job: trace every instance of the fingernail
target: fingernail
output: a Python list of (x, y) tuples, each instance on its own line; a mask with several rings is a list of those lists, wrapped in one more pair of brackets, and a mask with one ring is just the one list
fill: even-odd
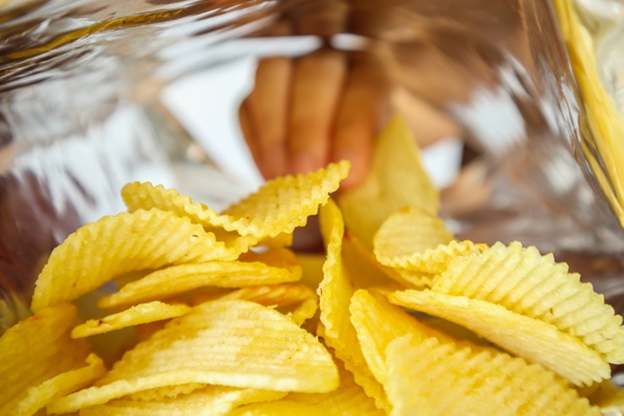
[(290, 160), (289, 169), (292, 174), (306, 174), (310, 172), (318, 169), (322, 167), (320, 161), (315, 157), (309, 154), (303, 154), (295, 156)]
[(284, 150), (280, 147), (275, 147), (270, 151), (263, 155), (261, 163), (261, 171), (266, 179), (272, 179), (281, 176), (285, 175), (287, 173), (286, 156)]

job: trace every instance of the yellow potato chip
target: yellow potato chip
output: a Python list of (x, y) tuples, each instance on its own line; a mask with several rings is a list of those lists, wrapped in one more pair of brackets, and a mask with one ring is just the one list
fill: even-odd
[(273, 267), (280, 267), (288, 269), (298, 276), (301, 276), (302, 271), (296, 254), (291, 250), (284, 248), (273, 248), (257, 252), (251, 251), (240, 254), (239, 261), (252, 262), (260, 262)]
[(570, 273), (565, 263), (556, 263), (552, 255), (542, 256), (535, 247), (523, 247), (519, 242), (513, 242), (508, 246), (498, 243), (472, 255), (453, 259), (446, 270), (437, 277), (432, 289), (437, 292), (455, 295), (461, 295), (498, 304), (511, 311), (553, 324), (560, 330), (577, 337), (589, 346), (602, 354), (612, 363), (624, 363), (624, 329), (621, 316), (615, 314), (614, 309), (604, 302), (604, 297), (594, 292), (590, 283), (580, 283), (580, 276), (576, 273)]
[(381, 225), (388, 217), (405, 207), (418, 206), (435, 216), (439, 209), (439, 194), (422, 166), (419, 149), (406, 123), (400, 116), (395, 115), (376, 140), (371, 169), (361, 185), (353, 189), (340, 192), (338, 202), (344, 213), (347, 228), (358, 236), (368, 249), (373, 249), (373, 237)]
[(201, 383), (267, 389), (280, 391), (329, 392), (338, 386), (338, 373), (330, 355), (315, 337), (299, 327), (289, 318), (273, 310), (253, 302), (234, 300), (226, 300), (203, 303), (184, 316), (172, 320), (165, 328), (139, 344), (114, 365), (113, 369), (93, 387), (82, 390), (52, 402), (48, 407), (48, 412), (57, 413), (74, 411), (87, 407), (102, 404), (125, 395), (154, 388), (192, 383)]
[(316, 416), (320, 415), (329, 416), (335, 415), (340, 416), (348, 415), (367, 416), (381, 416), (387, 414), (377, 408), (373, 400), (365, 394), (362, 388), (355, 382), (352, 374), (344, 368), (343, 364), (337, 361), (340, 378), (340, 385), (335, 391), (321, 394), (291, 393), (282, 399), (275, 401), (254, 404), (241, 407), (232, 412), (230, 416)]
[(174, 189), (167, 189), (160, 185), (155, 186), (148, 182), (133, 182), (125, 185), (121, 192), (123, 200), (131, 213), (141, 209), (148, 210), (155, 208), (172, 213), (179, 217), (186, 217), (194, 224), (202, 225), (204, 229), (214, 234), (217, 240), (230, 250), (241, 253), (246, 251), (258, 242), (259, 238), (252, 236), (243, 236), (235, 231), (228, 231), (211, 223), (220, 214), (201, 203), (193, 202), (191, 198), (180, 194)]
[(36, 414), (38, 410), (43, 409), (47, 404), (55, 399), (71, 393), (89, 385), (105, 374), (106, 369), (102, 360), (94, 354), (90, 354), (86, 360), (87, 366), (73, 370), (69, 370), (28, 389), (25, 396), (17, 405), (15, 411), (12, 415), (17, 416), (28, 416)]
[(610, 368), (607, 362), (596, 352), (571, 335), (560, 331), (554, 325), (512, 312), (499, 305), (462, 296), (452, 296), (426, 290), (422, 291), (407, 290), (402, 292), (391, 293), (388, 297), (392, 303), (443, 318), (466, 327), (504, 349), (530, 361), (541, 364), (576, 385), (586, 385), (610, 377)]
[(344, 362), (346, 368), (354, 374), (356, 383), (362, 386), (368, 396), (374, 398), (378, 407), (388, 411), (388, 404), (382, 387), (373, 376), (359, 347), (355, 329), (350, 321), (349, 303), (354, 291), (342, 263), (341, 251), (344, 232), (344, 223), (339, 208), (331, 199), (319, 212), (321, 230), (326, 246), (326, 260), (323, 266), (324, 277), (318, 289), (320, 300), (320, 320), (323, 326), (319, 331), (328, 345), (333, 348), (337, 357)]
[(37, 279), (31, 307), (35, 313), (46, 307), (73, 300), (105, 283), (116, 276), (136, 270), (147, 269), (154, 269), (169, 265), (193, 262), (204, 262), (217, 259), (232, 259), (233, 254), (224, 248), (223, 244), (217, 242), (213, 234), (206, 233), (200, 225), (192, 224), (188, 219), (178, 217), (171, 213), (158, 210), (144, 211), (140, 210), (133, 213), (123, 213), (113, 216), (106, 216), (79, 229), (53, 250), (49, 259)]
[(189, 197), (181, 196), (174, 190), (167, 190), (160, 186), (155, 187), (148, 183), (135, 183), (127, 185), (122, 191), (123, 198), (130, 211), (154, 207), (173, 212), (177, 215), (190, 217), (194, 223), (203, 224), (208, 230), (220, 227), (227, 231), (235, 231), (244, 236), (250, 235), (259, 238), (275, 237), (290, 234), (297, 227), (305, 225), (308, 217), (317, 213), (319, 205), (325, 204), (331, 193), (337, 190), (340, 182), (347, 176), (350, 164), (346, 160), (306, 175), (288, 176), (269, 181), (256, 192), (230, 207), (220, 215), (203, 204), (192, 202)]
[(308, 319), (310, 319), (318, 311), (318, 301), (316, 293), (311, 289), (302, 285), (275, 285), (257, 286), (240, 289), (232, 292), (213, 294), (209, 297), (213, 299), (235, 299), (252, 301), (267, 306), (276, 306), (280, 312), (289, 314), (295, 323), (300, 326)]
[(394, 269), (381, 265), (375, 258), (371, 250), (365, 247), (353, 233), (345, 231), (343, 240), (342, 251), (342, 260), (349, 276), (350, 276), (352, 285), (356, 289), (391, 285), (395, 282), (406, 283)]
[(300, 278), (300, 270), (269, 266), (260, 262), (224, 261), (212, 261), (214, 262), (187, 264), (164, 268), (153, 272), (141, 279), (127, 284), (117, 292), (102, 298), (98, 302), (98, 306), (105, 309), (110, 308), (125, 307), (139, 303), (156, 300), (164, 300), (195, 289), (205, 287), (239, 287), (266, 284), (273, 284), (296, 281)]
[(453, 235), (446, 227), (441, 218), (418, 207), (406, 207), (393, 214), (381, 225), (374, 238), (374, 253), (377, 258), (394, 259), (405, 257), (417, 253), (421, 253), (428, 249), (434, 249), (441, 244), (447, 244), (454, 239)]
[(25, 401), (23, 405), (25, 411), (31, 408), (36, 400), (43, 397), (44, 391), (33, 390), (35, 396), (30, 396), (29, 390), (63, 373), (82, 367), (88, 354), (89, 346), (84, 340), (74, 340), (70, 338), (71, 328), (77, 324), (76, 309), (72, 304), (63, 304), (47, 308), (9, 328), (0, 338), (0, 415), (16, 415), (21, 402)]
[[(398, 271), (419, 272), (414, 274), (419, 278), (424, 275), (428, 274), (432, 275), (443, 272), (447, 268), (449, 261), (454, 258), (468, 255), (472, 253), (479, 252), (486, 249), (488, 245), (482, 244), (476, 244), (468, 240), (458, 242), (454, 240), (446, 244), (439, 245), (435, 248), (412, 254), (394, 258), (376, 257), (381, 264), (394, 268)], [(406, 280), (409, 276), (409, 272), (403, 276)]]
[(188, 394), (170, 398), (157, 398), (147, 401), (124, 398), (113, 400), (108, 403), (87, 408), (80, 410), (81, 416), (219, 416), (230, 415), (232, 410), (239, 406), (251, 403), (276, 400), (288, 393), (282, 392), (244, 388), (240, 388), (221, 386), (205, 386)]
[(325, 256), (321, 254), (307, 253), (298, 253), (297, 256), (298, 261), (302, 269), (302, 277), (299, 283), (303, 284), (312, 289), (316, 290), (323, 278), (323, 265), (325, 261)]
[(156, 301), (140, 304), (132, 307), (124, 311), (98, 319), (90, 320), (73, 328), (71, 334), (72, 338), (81, 338), (104, 333), (128, 327), (172, 318), (180, 316), (189, 312), (191, 308), (185, 305), (171, 305)]
[(365, 290), (359, 290), (352, 296), (350, 307), (351, 321), (355, 329), (362, 352), (369, 367), (377, 380), (384, 385), (388, 382), (388, 375), (385, 360), (385, 349), (390, 342), (398, 337), (408, 334), (417, 335), (422, 337), (429, 336), (436, 336), (451, 343), (452, 339), (439, 332), (428, 327), (409, 315), (400, 308), (391, 304), (383, 297)]
[(591, 394), (586, 395), (581, 392), (579, 392), (582, 396), (587, 397), (592, 404), (594, 404), (600, 408), (604, 415), (619, 415), (624, 413), (624, 388), (615, 384), (612, 380), (605, 380), (602, 382), (596, 384), (592, 390)]
[(440, 342), (436, 337), (422, 338), (409, 334), (398, 338), (389, 343), (385, 353), (388, 372), (387, 391), (394, 409), (389, 415), (489, 415), (578, 415), (601, 415), (599, 409), (590, 405), (586, 399), (580, 398), (575, 390), (568, 387), (566, 383), (551, 372), (536, 364), (527, 364), (523, 359), (493, 350), (474, 350), (469, 347)]

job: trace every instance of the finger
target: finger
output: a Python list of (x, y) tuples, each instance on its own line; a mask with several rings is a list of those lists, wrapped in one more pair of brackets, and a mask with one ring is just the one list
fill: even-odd
[(288, 150), (289, 154), (289, 172), (294, 173), (305, 173), (319, 168), (327, 164), (329, 160), (329, 142), (335, 113), (345, 75), (346, 68), (345, 57), (341, 52), (325, 49), (317, 51), (298, 60), (294, 71), (292, 95), (292, 107), (289, 128)]
[(374, 138), (377, 133), (382, 108), (387, 105), (389, 94), (388, 79), (380, 62), (372, 56), (365, 55), (356, 57), (346, 83), (334, 130), (334, 138), (331, 159), (335, 161), (346, 159), (351, 162), (351, 168), (349, 176), (341, 185), (343, 189), (355, 186), (363, 180), (369, 168), (371, 162), (373, 143)]
[(289, 58), (281, 57), (275, 57), (261, 60), (256, 71), (255, 83), (254, 88), (246, 101), (249, 116), (253, 130), (252, 136), (258, 155), (257, 162), (260, 170), (264, 177), (268, 179), (287, 174), (286, 147), (286, 133), (290, 80), (292, 73), (292, 62)]
[(248, 147), (257, 166), (259, 166), (260, 162), (260, 154), (257, 141), (254, 139), (253, 132), (254, 130), (250, 115), (249, 114), (249, 104), (246, 98), (240, 105), (238, 114), (239, 118), (239, 123), (243, 136), (247, 143)]

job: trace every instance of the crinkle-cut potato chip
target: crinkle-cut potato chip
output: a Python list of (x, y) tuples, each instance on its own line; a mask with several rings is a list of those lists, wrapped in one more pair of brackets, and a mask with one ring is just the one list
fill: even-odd
[(279, 399), (288, 393), (282, 392), (245, 388), (240, 388), (214, 385), (216, 386), (205, 386), (190, 393), (170, 398), (155, 398), (149, 401), (134, 400), (126, 398), (116, 399), (104, 404), (86, 408), (80, 411), (81, 416), (221, 416), (230, 415), (232, 411), (239, 406), (251, 403), (275, 400)]
[(515, 416), (576, 415), (580, 416), (601, 415), (599, 409), (590, 405), (587, 399), (579, 397), (576, 391), (551, 372), (536, 364), (529, 364), (524, 360), (496, 350), (474, 350), (470, 347), (441, 342), (434, 337), (424, 339), (409, 334), (390, 341), (385, 352), (389, 377), (386, 385), (393, 408), (390, 416), (407, 415), (504, 415)]
[(338, 385), (338, 372), (330, 354), (314, 336), (296, 325), (291, 319), (273, 310), (253, 302), (234, 300), (218, 301), (199, 304), (189, 313), (173, 320), (164, 328), (126, 353), (95, 386), (77, 392), (57, 400), (48, 406), (48, 412), (59, 413), (74, 411), (87, 407), (101, 404), (126, 395), (153, 388), (191, 383), (202, 383), (275, 390), (279, 391), (326, 392), (334, 390)]
[(89, 352), (89, 345), (83, 340), (73, 340), (70, 336), (71, 329), (79, 322), (76, 315), (76, 307), (70, 304), (63, 304), (47, 308), (9, 328), (0, 338), (0, 415), (15, 415), (20, 402), (24, 400), (29, 400), (29, 390), (63, 373), (82, 367)]
[(188, 313), (191, 309), (190, 307), (182, 304), (168, 304), (157, 301), (137, 305), (121, 312), (106, 316), (102, 318), (90, 320), (74, 328), (71, 333), (72, 338), (81, 338), (104, 333), (128, 327), (177, 317)]
[(407, 290), (402, 292), (395, 292), (388, 295), (389, 300), (394, 304), (443, 318), (463, 326), (482, 336), (502, 348), (529, 361), (538, 363), (558, 374), (574, 385), (587, 385), (610, 377), (610, 368), (606, 360), (598, 353), (583, 343), (579, 339), (559, 330), (551, 324), (512, 312), (499, 305), (462, 296), (454, 296), (438, 293), (428, 290), (421, 291)]
[(107, 372), (103, 362), (96, 354), (90, 354), (86, 360), (87, 365), (81, 368), (64, 372), (35, 386), (29, 388), (26, 392), (26, 396), (18, 404), (12, 416), (28, 416), (36, 414), (39, 410), (44, 408), (48, 403), (55, 399), (66, 395), (81, 389), (91, 384), (97, 379), (103, 376)]
[(139, 210), (132, 213), (120, 213), (116, 215), (103, 217), (97, 221), (81, 227), (53, 250), (46, 264), (37, 279), (31, 307), (35, 313), (46, 307), (73, 300), (105, 283), (118, 275), (141, 269), (155, 269), (168, 265), (174, 265), (192, 262), (205, 262), (218, 259), (229, 260), (237, 257), (239, 253), (234, 253), (226, 250), (223, 244), (216, 241), (213, 234), (205, 232), (200, 225), (192, 224), (189, 219), (178, 217), (169, 212), (154, 209), (149, 211)]
[(352, 284), (355, 289), (359, 289), (380, 286), (386, 286), (391, 285), (395, 282), (406, 284), (395, 270), (382, 265), (376, 260), (371, 250), (365, 247), (359, 240), (356, 235), (345, 230), (342, 246), (342, 260), (349, 276)]
[(354, 374), (355, 381), (364, 388), (368, 396), (374, 398), (378, 407), (385, 410), (389, 409), (386, 397), (382, 387), (371, 372), (359, 346), (355, 329), (350, 321), (349, 303), (354, 291), (344, 268), (341, 255), (344, 232), (344, 222), (338, 206), (331, 199), (320, 211), (319, 215), (321, 231), (326, 245), (326, 260), (323, 266), (324, 277), (318, 288), (320, 299), (320, 319), (322, 326), (319, 330), (327, 345), (334, 349), (336, 356), (344, 362), (346, 368)]
[(259, 238), (273, 238), (283, 234), (290, 234), (297, 227), (305, 225), (308, 217), (317, 213), (319, 205), (325, 204), (330, 194), (338, 189), (340, 183), (348, 174), (350, 163), (346, 160), (305, 175), (287, 176), (278, 178), (267, 182), (256, 192), (230, 207), (220, 214), (201, 203), (193, 203), (189, 197), (181, 196), (174, 190), (167, 190), (160, 186), (155, 187), (148, 183), (134, 183), (127, 185), (122, 191), (123, 198), (130, 211), (154, 207), (173, 212), (180, 216), (188, 216), (196, 223), (201, 224), (208, 228), (221, 227), (228, 231), (236, 231), (243, 236), (250, 235)]
[(172, 398), (189, 394), (197, 390), (205, 388), (207, 384), (201, 383), (187, 383), (171, 386), (166, 386), (142, 391), (125, 396), (125, 398), (135, 401), (154, 401)]
[(395, 338), (409, 334), (420, 337), (430, 337), (434, 336), (447, 342), (454, 342), (454, 340), (443, 333), (429, 327), (408, 314), (397, 306), (391, 304), (382, 296), (376, 293), (365, 290), (359, 290), (352, 296), (350, 307), (351, 321), (355, 329), (362, 352), (370, 369), (376, 378), (381, 384), (386, 385), (388, 376), (385, 361), (385, 350), (388, 344)]
[(318, 309), (318, 299), (316, 293), (307, 286), (291, 284), (285, 284), (281, 285), (274, 285), (256, 286), (244, 288), (226, 293), (213, 293), (206, 296), (197, 296), (198, 303), (203, 303), (203, 301), (221, 299), (235, 299), (252, 301), (265, 306), (274, 306), (282, 309), (297, 306), (289, 314), (295, 323), (300, 326), (308, 319), (314, 316)]
[(615, 314), (613, 307), (605, 303), (603, 295), (597, 294), (590, 283), (581, 283), (579, 274), (569, 272), (567, 264), (554, 262), (553, 254), (542, 256), (535, 247), (524, 247), (518, 242), (513, 242), (509, 246), (499, 243), (472, 255), (452, 259), (447, 269), (437, 277), (432, 289), (437, 292), (483, 300), (500, 305), (511, 311), (553, 324), (560, 330), (577, 337), (589, 346), (602, 354), (612, 363), (624, 363), (624, 329), (621, 316)]
[(402, 269), (409, 271), (432, 274), (442, 273), (447, 268), (448, 264), (453, 258), (465, 256), (475, 252), (480, 252), (487, 248), (487, 244), (479, 244), (468, 240), (458, 241), (453, 240), (446, 244), (439, 245), (435, 248), (405, 256), (393, 258), (377, 257), (377, 260), (383, 265), (397, 269)]
[(422, 165), (419, 149), (405, 121), (396, 114), (376, 139), (371, 169), (361, 185), (355, 188), (341, 192), (337, 200), (344, 213), (347, 228), (356, 234), (369, 249), (373, 249), (373, 238), (380, 226), (388, 217), (404, 207), (417, 206), (434, 215), (438, 213), (440, 202), (439, 195)]
[(421, 253), (428, 249), (433, 249), (442, 244), (447, 244), (454, 239), (452, 232), (447, 229), (442, 219), (418, 207), (406, 207), (393, 214), (381, 225), (374, 238), (374, 253), (377, 258), (394, 259), (409, 256), (415, 253)]
[(242, 253), (247, 251), (250, 246), (261, 245), (272, 247), (284, 247), (292, 244), (292, 234), (287, 232), (271, 237), (257, 237), (253, 235), (242, 235), (236, 230), (229, 231), (218, 225), (220, 214), (201, 203), (193, 201), (189, 196), (181, 195), (174, 189), (167, 189), (161, 185), (153, 185), (148, 182), (133, 182), (125, 185), (122, 189), (122, 197), (126, 205), (131, 212), (141, 209), (157, 208), (166, 211), (172, 212), (181, 217), (187, 217), (194, 223), (202, 225), (206, 230), (214, 233), (219, 241), (223, 242), (228, 248)]
[(286, 248), (273, 248), (257, 252), (252, 250), (241, 254), (238, 260), (246, 262), (260, 262), (273, 267), (280, 267), (289, 269), (294, 273), (300, 276), (302, 272), (297, 256), (293, 251)]
[(191, 290), (204, 287), (226, 287), (231, 288), (267, 284), (274, 284), (297, 281), (301, 276), (301, 270), (296, 268), (273, 267), (260, 262), (224, 261), (214, 261), (212, 262), (187, 264), (168, 267), (153, 272), (141, 279), (127, 284), (117, 292), (102, 298), (98, 301), (98, 306), (105, 309), (123, 307), (143, 302), (168, 299)]
[(316, 291), (323, 278), (323, 265), (325, 261), (325, 257), (323, 254), (309, 253), (298, 253), (297, 256), (298, 261), (302, 269), (302, 279), (298, 282)]
[(335, 391), (320, 394), (292, 393), (279, 400), (243, 406), (233, 411), (230, 416), (316, 416), (320, 415), (329, 416), (343, 416), (347, 415), (368, 416), (381, 416), (387, 414), (377, 408), (373, 400), (365, 394), (364, 390), (354, 381), (353, 374), (346, 370), (343, 364), (338, 360), (337, 364), (340, 377), (340, 385)]
[(615, 416), (624, 413), (624, 388), (616, 385), (612, 380), (605, 380), (602, 382), (597, 384), (592, 390), (591, 394), (587, 395), (580, 391), (579, 392), (580, 395), (588, 398), (591, 403), (599, 407), (605, 415), (611, 415)]

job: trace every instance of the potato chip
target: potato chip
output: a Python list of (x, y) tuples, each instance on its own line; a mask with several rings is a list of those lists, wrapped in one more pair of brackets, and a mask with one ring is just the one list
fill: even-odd
[(388, 411), (388, 404), (382, 387), (373, 376), (359, 347), (356, 332), (350, 321), (349, 303), (354, 291), (342, 263), (341, 251), (344, 232), (344, 224), (339, 208), (331, 199), (319, 212), (321, 230), (326, 246), (326, 260), (323, 266), (324, 277), (318, 289), (321, 309), (320, 320), (323, 325), (319, 332), (330, 347), (334, 349), (336, 356), (344, 362), (346, 368), (354, 374), (355, 381), (364, 388), (368, 396), (374, 398), (378, 407)]
[(134, 304), (156, 300), (164, 300), (195, 289), (205, 287), (227, 287), (231, 288), (264, 284), (273, 284), (296, 281), (300, 278), (300, 271), (281, 267), (272, 267), (260, 262), (224, 261), (212, 261), (214, 262), (187, 264), (169, 267), (154, 271), (142, 279), (129, 283), (118, 291), (99, 300), (98, 306), (105, 309), (110, 308), (126, 307)]
[(350, 190), (341, 191), (337, 201), (344, 213), (347, 228), (358, 236), (367, 248), (372, 250), (374, 236), (381, 225), (388, 217), (403, 208), (413, 206), (420, 207), (435, 216), (439, 209), (439, 194), (422, 166), (419, 149), (406, 123), (400, 116), (395, 115), (376, 140), (371, 169), (361, 185)]
[(136, 270), (147, 269), (156, 269), (163, 266), (193, 262), (204, 262), (217, 259), (230, 260), (239, 254), (227, 251), (222, 243), (217, 242), (213, 234), (205, 232), (200, 225), (192, 224), (188, 219), (178, 217), (171, 213), (158, 210), (144, 211), (140, 210), (133, 213), (121, 213), (114, 216), (106, 216), (77, 230), (52, 251), (49, 259), (37, 279), (31, 307), (35, 313), (46, 307), (73, 300), (105, 283), (116, 276)]
[(124, 311), (98, 319), (90, 320), (74, 328), (71, 333), (72, 338), (81, 338), (104, 333), (128, 327), (172, 318), (180, 316), (189, 312), (191, 308), (183, 304), (172, 305), (156, 301), (140, 304), (132, 307)]
[(141, 209), (149, 210), (155, 208), (172, 213), (179, 217), (186, 217), (194, 224), (202, 225), (205, 230), (214, 234), (217, 240), (224, 244), (229, 250), (240, 253), (245, 252), (252, 246), (258, 243), (260, 238), (252, 236), (243, 236), (235, 231), (228, 231), (211, 223), (211, 219), (218, 217), (218, 213), (201, 203), (193, 202), (191, 198), (180, 194), (174, 189), (167, 189), (160, 185), (155, 186), (148, 182), (133, 182), (125, 185), (121, 192), (123, 200), (131, 213)]
[(441, 244), (447, 244), (454, 239), (453, 235), (446, 227), (442, 219), (418, 207), (407, 207), (390, 216), (381, 226), (374, 237), (374, 253), (377, 258), (394, 259), (409, 256), (415, 253), (421, 253), (428, 249), (434, 249)]
[[(47, 308), (9, 328), (0, 338), (0, 415), (16, 415), (21, 402), (24, 401), (23, 410), (25, 412), (35, 406), (35, 401), (42, 399), (46, 391), (36, 390), (39, 385), (63, 373), (82, 367), (88, 354), (89, 346), (84, 340), (71, 340), (70, 335), (71, 328), (77, 324), (76, 308), (69, 304), (63, 304)], [(32, 387), (34, 393), (28, 393)]]
[[(220, 293), (211, 295), (210, 298), (215, 299), (236, 299), (252, 301), (267, 306), (275, 306), (283, 313), (289, 313), (294, 322), (300, 326), (308, 319), (309, 319), (318, 311), (318, 301), (316, 293), (311, 289), (302, 285), (272, 285), (248, 287), (227, 293)], [(293, 310), (292, 306), (296, 306)]]
[(375, 258), (371, 250), (365, 247), (353, 233), (345, 231), (342, 246), (342, 260), (349, 276), (352, 284), (355, 289), (368, 288), (378, 286), (387, 286), (392, 285), (396, 282), (403, 284), (407, 283), (401, 277), (394, 269), (381, 265)]
[(240, 254), (239, 260), (247, 262), (260, 262), (269, 266), (286, 268), (290, 270), (298, 276), (301, 276), (302, 271), (296, 254), (292, 251), (286, 248), (270, 248), (272, 249), (263, 250), (258, 252), (252, 251)]
[(586, 385), (610, 377), (610, 368), (607, 362), (596, 352), (571, 335), (560, 331), (554, 325), (512, 312), (499, 305), (462, 296), (451, 296), (427, 290), (421, 291), (408, 290), (392, 293), (388, 297), (392, 303), (443, 318), (461, 325), (484, 337), (502, 348), (530, 361), (541, 364), (576, 385)]
[(312, 253), (297, 253), (297, 258), (302, 270), (302, 279), (298, 282), (316, 291), (323, 278), (323, 265), (325, 261), (325, 255)]
[(241, 405), (279, 399), (288, 393), (282, 392), (244, 388), (240, 388), (221, 386), (205, 386), (188, 394), (170, 398), (163, 398), (153, 399), (149, 401), (133, 400), (125, 398), (113, 400), (108, 403), (87, 408), (80, 410), (81, 416), (214, 416), (229, 415), (232, 410)]
[(322, 415), (327, 416), (336, 415), (381, 416), (387, 414), (377, 408), (373, 400), (365, 394), (362, 388), (355, 382), (352, 374), (344, 368), (342, 362), (337, 362), (340, 378), (340, 385), (335, 391), (321, 394), (297, 393), (291, 393), (282, 399), (263, 403), (259, 403), (241, 407), (232, 412), (230, 416), (315, 416)]
[(498, 304), (511, 311), (553, 324), (560, 330), (577, 337), (585, 343), (605, 356), (610, 363), (624, 363), (624, 329), (621, 316), (615, 314), (614, 309), (604, 302), (604, 297), (594, 292), (590, 283), (580, 283), (580, 276), (576, 273), (569, 273), (566, 263), (556, 263), (552, 255), (542, 256), (535, 247), (524, 247), (518, 242), (513, 242), (508, 246), (498, 243), (473, 255), (452, 259), (446, 271), (436, 278), (433, 291), (454, 295), (461, 295)]
[(102, 360), (94, 354), (90, 354), (86, 360), (87, 366), (62, 373), (35, 386), (29, 388), (26, 392), (26, 396), (18, 404), (13, 415), (18, 416), (27, 416), (34, 415), (38, 410), (42, 409), (50, 402), (55, 399), (71, 393), (83, 388), (91, 384), (97, 379), (105, 375), (106, 369)]
[(135, 183), (127, 185), (122, 191), (123, 198), (130, 211), (154, 207), (174, 212), (178, 215), (191, 217), (194, 223), (202, 224), (209, 229), (220, 227), (227, 231), (235, 231), (244, 236), (250, 235), (259, 238), (275, 237), (291, 233), (297, 227), (305, 225), (308, 217), (317, 213), (319, 205), (325, 204), (330, 194), (338, 189), (340, 181), (347, 176), (350, 165), (346, 160), (306, 175), (290, 176), (281, 177), (267, 182), (258, 191), (219, 214), (202, 204), (192, 202), (189, 197), (181, 196), (174, 190), (167, 190), (162, 187), (155, 187), (148, 183)]
[[(398, 271), (404, 270), (410, 272), (419, 272), (414, 275), (420, 278), (425, 274), (430, 274), (432, 279), (434, 274), (442, 273), (447, 267), (449, 262), (456, 257), (460, 257), (485, 250), (488, 246), (484, 244), (476, 244), (468, 240), (458, 242), (453, 240), (447, 244), (439, 245), (435, 248), (400, 257), (393, 258), (377, 257), (377, 259), (381, 264), (398, 269)], [(410, 273), (401, 276), (407, 279)]]
[(602, 415), (596, 407), (592, 407), (586, 399), (580, 398), (575, 390), (568, 387), (564, 381), (539, 365), (526, 363), (523, 359), (493, 350), (475, 350), (465, 345), (460, 347), (451, 343), (440, 342), (436, 337), (422, 338), (410, 334), (397, 338), (389, 343), (385, 353), (388, 372), (387, 390), (394, 409), (389, 415), (489, 415), (579, 415)]
[(225, 300), (204, 303), (196, 307), (189, 313), (173, 320), (164, 328), (126, 353), (122, 359), (115, 364), (112, 370), (93, 387), (82, 390), (55, 401), (48, 406), (48, 411), (55, 413), (67, 412), (104, 403), (122, 396), (153, 388), (192, 383), (201, 383), (267, 389), (280, 391), (329, 392), (338, 386), (338, 373), (330, 355), (314, 336), (299, 327), (289, 318), (273, 310), (252, 302), (236, 300)]
[(599, 407), (602, 411), (604, 415), (619, 415), (624, 413), (624, 388), (615, 384), (612, 380), (604, 380), (604, 381), (593, 386), (592, 393), (587, 395), (582, 392), (578, 392), (584, 397), (587, 397), (591, 403)]
[(453, 341), (449, 337), (426, 326), (409, 315), (400, 308), (391, 304), (383, 297), (365, 290), (359, 290), (352, 296), (350, 307), (351, 321), (355, 329), (362, 352), (369, 367), (375, 377), (381, 384), (386, 385), (388, 377), (385, 359), (385, 350), (388, 344), (396, 338), (408, 334), (418, 335), (422, 337), (429, 336), (436, 336), (449, 342)]

